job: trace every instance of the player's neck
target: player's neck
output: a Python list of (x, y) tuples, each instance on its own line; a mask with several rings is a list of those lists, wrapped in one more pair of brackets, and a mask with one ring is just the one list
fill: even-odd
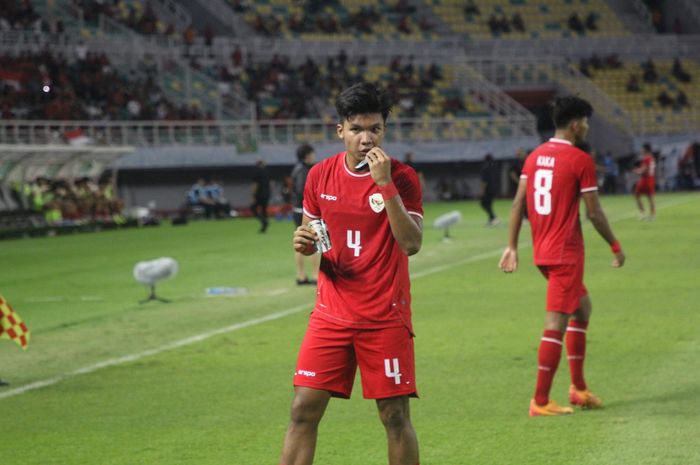
[(570, 132), (572, 131), (556, 129), (553, 138), (563, 140), (565, 140), (569, 142), (573, 145), (575, 145), (576, 141), (576, 140), (575, 136)]
[(355, 169), (355, 167), (359, 162), (347, 151), (346, 150), (344, 159), (347, 169), (354, 174), (361, 174), (365, 173), (359, 170)]

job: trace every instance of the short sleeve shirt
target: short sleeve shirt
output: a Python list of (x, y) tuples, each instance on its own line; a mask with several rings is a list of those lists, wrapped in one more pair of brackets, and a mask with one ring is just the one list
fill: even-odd
[(642, 158), (641, 165), (642, 168), (641, 177), (642, 180), (653, 180), (655, 176), (656, 163), (653, 155), (647, 154)]
[[(392, 233), (381, 193), (368, 172), (354, 173), (346, 166), (344, 151), (314, 165), (308, 174), (304, 195), (304, 214), (313, 219), (321, 218), (326, 222), (332, 245), (331, 250), (322, 255), (319, 275), (315, 311), (321, 317), (349, 327), (374, 328), (405, 326), (411, 330), (411, 303), (408, 258), (400, 248)], [(391, 167), (392, 178), (408, 214), (423, 217), (421, 188), (415, 170), (392, 158)]]
[(521, 177), (527, 179), (527, 191), (526, 195), (529, 219), (531, 226), (534, 251), (534, 263), (540, 265), (573, 264), (584, 258), (584, 245), (579, 216), (579, 206), (582, 193), (597, 190), (597, 181), (595, 163), (590, 155), (572, 145), (569, 141), (554, 138), (536, 148), (525, 161)]

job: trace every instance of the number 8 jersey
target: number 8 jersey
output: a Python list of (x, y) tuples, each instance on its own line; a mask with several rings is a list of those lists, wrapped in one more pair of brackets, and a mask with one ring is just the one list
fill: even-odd
[(527, 180), (527, 200), (528, 216), (531, 226), (534, 252), (533, 257), (536, 265), (548, 265), (573, 264), (584, 259), (584, 246), (579, 215), (579, 206), (582, 193), (597, 190), (597, 180), (595, 164), (591, 156), (565, 140), (553, 138), (535, 149), (526, 160), (520, 177)]
[[(408, 267), (408, 258), (400, 248), (391, 231), (382, 196), (368, 171), (359, 173), (351, 172), (346, 165), (344, 151), (320, 162), (312, 167), (307, 178), (304, 194), (304, 214), (313, 219), (322, 218), (326, 223), (332, 246), (331, 251), (322, 254), (314, 313), (318, 316), (344, 326), (360, 328), (374, 328), (405, 326), (411, 331), (410, 286)], [(420, 185), (415, 170), (392, 158), (391, 165), (391, 176), (408, 213), (422, 218), (423, 214)]]

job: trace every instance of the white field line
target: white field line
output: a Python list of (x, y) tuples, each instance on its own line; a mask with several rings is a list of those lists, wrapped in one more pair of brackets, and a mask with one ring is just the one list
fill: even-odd
[(159, 354), (163, 352), (191, 345), (208, 339), (214, 336), (231, 332), (282, 318), (309, 308), (309, 304), (304, 304), (258, 318), (220, 328), (182, 339), (174, 341), (158, 347), (140, 352), (116, 358), (109, 359), (57, 376), (32, 383), (0, 393), (0, 399), (11, 397), (33, 390), (53, 385), (71, 377), (91, 373), (104, 368), (121, 365), (127, 363), (137, 361), (145, 357)]
[[(215, 336), (232, 332), (283, 318), (309, 308), (310, 304), (304, 304), (293, 307), (258, 318), (220, 328), (165, 344), (155, 348), (116, 358), (109, 359), (60, 375), (28, 384), (0, 393), (0, 400), (19, 395), (34, 390), (54, 385), (64, 380), (80, 375), (92, 373), (101, 369), (132, 362), (168, 351), (201, 342)], [(433, 267), (411, 274), (413, 279), (419, 278), (450, 269), (461, 265), (499, 256), (504, 248), (499, 249), (475, 255), (464, 259)], [(611, 219), (611, 223), (623, 220), (637, 217), (638, 213), (634, 212)], [(684, 203), (687, 201), (676, 201), (660, 206), (656, 210)], [(520, 248), (529, 247), (530, 243), (519, 246)]]

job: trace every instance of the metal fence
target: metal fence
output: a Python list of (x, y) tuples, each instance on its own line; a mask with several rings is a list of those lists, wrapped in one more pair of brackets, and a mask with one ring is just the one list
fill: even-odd
[[(319, 120), (300, 120), (288, 121), (274, 120), (242, 121), (49, 121), (27, 120), (0, 120), (0, 144), (46, 144), (67, 143), (66, 133), (79, 129), (92, 145), (128, 146), (209, 145), (236, 145), (244, 152), (260, 144), (269, 143), (281, 144), (307, 142), (333, 142), (337, 140), (336, 122)], [(387, 141), (438, 142), (504, 139), (537, 135), (535, 123), (531, 117), (508, 116), (449, 119), (389, 119), (387, 131)]]

